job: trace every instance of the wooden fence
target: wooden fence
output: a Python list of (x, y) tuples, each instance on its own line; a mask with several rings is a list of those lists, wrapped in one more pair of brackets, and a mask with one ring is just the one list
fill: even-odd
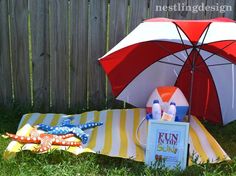
[[(69, 109), (76, 112), (82, 109), (93, 109), (118, 107), (122, 104), (116, 101), (112, 95), (110, 86), (103, 71), (98, 62), (97, 59), (103, 55), (123, 38), (142, 21), (147, 18), (156, 17), (165, 17), (179, 19), (205, 19), (223, 16), (235, 19), (235, 0), (69, 0), (0, 0), (0, 102), (1, 106), (11, 106), (12, 102), (27, 106), (32, 106), (35, 111), (45, 112), (50, 110), (56, 112), (64, 112)], [(157, 6), (172, 5), (177, 3), (191, 6), (204, 4), (205, 5), (230, 5), (233, 10), (222, 13), (219, 11), (200, 11), (196, 14), (189, 11), (157, 11)]]

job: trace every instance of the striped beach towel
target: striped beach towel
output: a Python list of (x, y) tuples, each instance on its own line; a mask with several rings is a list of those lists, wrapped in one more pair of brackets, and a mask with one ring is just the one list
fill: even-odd
[[(53, 146), (53, 149), (59, 149), (68, 151), (77, 155), (84, 152), (93, 152), (115, 157), (129, 158), (138, 161), (144, 161), (145, 157), (145, 149), (141, 147), (139, 142), (146, 143), (148, 125), (146, 121), (141, 125), (138, 135), (139, 140), (137, 140), (136, 131), (140, 123), (146, 114), (145, 109), (138, 108), (134, 109), (125, 109), (109, 110), (85, 112), (86, 113), (72, 115), (74, 118), (73, 124), (82, 124), (88, 122), (94, 121), (98, 122), (99, 121), (104, 123), (104, 125), (84, 131), (90, 136), (88, 143), (80, 147)], [(190, 145), (189, 153), (190, 155), (189, 160), (189, 164), (192, 164), (191, 160), (192, 156), (198, 163), (211, 162), (212, 163), (230, 159), (225, 152), (217, 142), (210, 134), (196, 117), (192, 117), (190, 121), (189, 141)], [(17, 135), (28, 135), (33, 126), (37, 124), (42, 123), (53, 126), (58, 125), (66, 118), (68, 118), (68, 115), (62, 114), (49, 114), (31, 113), (23, 116), (19, 125)], [(24, 150), (33, 150), (38, 144), (21, 144), (15, 141), (12, 141), (5, 151), (4, 156), (6, 158), (12, 157), (18, 152)], [(78, 140), (76, 137), (71, 140)]]

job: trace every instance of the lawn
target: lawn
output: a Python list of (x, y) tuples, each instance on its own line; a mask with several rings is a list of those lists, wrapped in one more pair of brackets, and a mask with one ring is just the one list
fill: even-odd
[[(160, 169), (151, 169), (147, 167), (141, 162), (136, 162), (128, 159), (114, 158), (106, 156), (88, 153), (77, 156), (64, 151), (54, 151), (50, 153), (40, 155), (32, 153), (28, 151), (21, 152), (13, 159), (6, 161), (2, 159), (2, 155), (10, 140), (6, 139), (0, 137), (0, 175), (4, 176), (9, 175), (57, 175), (63, 176), (64, 175), (130, 175), (236, 175), (236, 137), (235, 132), (236, 126), (236, 122), (230, 124), (224, 127), (220, 126), (217, 126), (204, 122), (204, 124), (230, 156), (233, 160), (228, 162), (223, 162), (219, 164), (208, 164), (194, 165), (189, 167), (185, 170), (181, 171), (178, 169), (170, 170), (159, 165)], [(4, 134), (6, 131), (15, 133), (17, 126), (22, 115), (30, 111), (21, 108), (3, 109), (0, 108), (0, 134)]]

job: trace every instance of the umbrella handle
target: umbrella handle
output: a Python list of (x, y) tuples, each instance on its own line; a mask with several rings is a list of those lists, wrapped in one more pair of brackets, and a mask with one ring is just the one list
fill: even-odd
[(146, 144), (144, 144), (139, 140), (138, 133), (141, 126), (146, 119), (146, 118), (147, 117), (143, 118), (144, 119), (140, 122), (138, 127), (136, 131), (136, 139), (139, 145), (144, 149), (146, 149)]

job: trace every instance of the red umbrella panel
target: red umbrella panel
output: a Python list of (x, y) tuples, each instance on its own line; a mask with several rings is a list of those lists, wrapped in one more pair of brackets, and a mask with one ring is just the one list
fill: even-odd
[(142, 23), (104, 56), (99, 60), (108, 77), (111, 84), (113, 93), (117, 99), (122, 100), (138, 107), (144, 107), (152, 91), (158, 86), (166, 86), (175, 85), (181, 89), (191, 105), (191, 114), (215, 123), (221, 123), (226, 124), (236, 119), (236, 109), (235, 105), (236, 101), (236, 82), (235, 78), (236, 66), (236, 23), (232, 20), (225, 18), (220, 18), (209, 20), (175, 20), (159, 18), (155, 18), (147, 20)]

